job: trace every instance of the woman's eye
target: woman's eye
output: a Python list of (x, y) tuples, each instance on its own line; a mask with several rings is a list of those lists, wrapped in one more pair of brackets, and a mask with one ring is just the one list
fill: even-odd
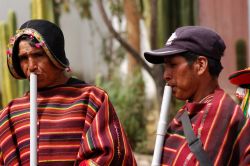
[(20, 56), (19, 58), (20, 62), (24, 61), (28, 59), (26, 56)]
[(37, 53), (37, 56), (43, 56), (44, 54), (44, 52), (41, 52)]

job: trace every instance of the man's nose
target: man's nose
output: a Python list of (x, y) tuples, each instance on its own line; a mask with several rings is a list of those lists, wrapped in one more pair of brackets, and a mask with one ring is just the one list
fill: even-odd
[(29, 70), (30, 72), (34, 72), (37, 68), (37, 60), (33, 59), (35, 58), (29, 57), (28, 66), (29, 64)]
[(170, 81), (172, 77), (172, 73), (170, 68), (165, 66), (164, 70), (163, 79), (167, 81), (166, 82)]

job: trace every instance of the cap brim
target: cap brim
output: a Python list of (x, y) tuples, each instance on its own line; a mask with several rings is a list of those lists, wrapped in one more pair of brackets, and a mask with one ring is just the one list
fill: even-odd
[(242, 70), (240, 70), (233, 73), (229, 76), (229, 79), (231, 83), (239, 86), (244, 85), (250, 85), (250, 68)]
[(169, 47), (165, 47), (160, 49), (144, 52), (144, 56), (147, 61), (151, 63), (156, 64), (164, 63), (164, 58), (168, 56), (177, 54), (187, 52), (187, 50), (175, 48)]

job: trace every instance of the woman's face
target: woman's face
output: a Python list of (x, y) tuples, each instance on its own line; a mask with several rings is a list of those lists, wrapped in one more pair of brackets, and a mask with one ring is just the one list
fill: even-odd
[(32, 72), (34, 72), (37, 76), (37, 87), (40, 88), (48, 87), (53, 86), (58, 84), (58, 79), (63, 73), (62, 69), (57, 68), (51, 61), (42, 48), (32, 47), (29, 43), (28, 41), (22, 40), (19, 44), (19, 54), (18, 54), (20, 61), (20, 65), (22, 70), (27, 78), (29, 79), (31, 71)]

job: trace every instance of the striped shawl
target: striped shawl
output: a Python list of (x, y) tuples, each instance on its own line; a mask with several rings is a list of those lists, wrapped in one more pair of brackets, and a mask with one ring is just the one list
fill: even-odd
[[(132, 166), (136, 164), (131, 148), (113, 107), (109, 100), (108, 95), (102, 90), (94, 86), (83, 84), (66, 84), (68, 85), (59, 86), (52, 88), (40, 90), (38, 93), (38, 158), (39, 166), (46, 165), (56, 166), (77, 165), (127, 165)], [(27, 93), (24, 97), (18, 98), (10, 102), (8, 106), (2, 110), (0, 117), (0, 165), (29, 165), (29, 133), (30, 135), (29, 122), (30, 118), (29, 113), (29, 94)]]
[(188, 111), (189, 116), (194, 131), (197, 137), (201, 139), (203, 146), (209, 157), (216, 166), (234, 165), (245, 165), (250, 164), (250, 124), (249, 120), (246, 120), (239, 106), (235, 104), (233, 100), (221, 89), (217, 89), (214, 94), (201, 103), (186, 103), (184, 107), (180, 110), (170, 124), (169, 124), (163, 150), (162, 161), (162, 165), (173, 165), (198, 166), (199, 164), (194, 155), (190, 150), (186, 142), (180, 118), (184, 109)]

